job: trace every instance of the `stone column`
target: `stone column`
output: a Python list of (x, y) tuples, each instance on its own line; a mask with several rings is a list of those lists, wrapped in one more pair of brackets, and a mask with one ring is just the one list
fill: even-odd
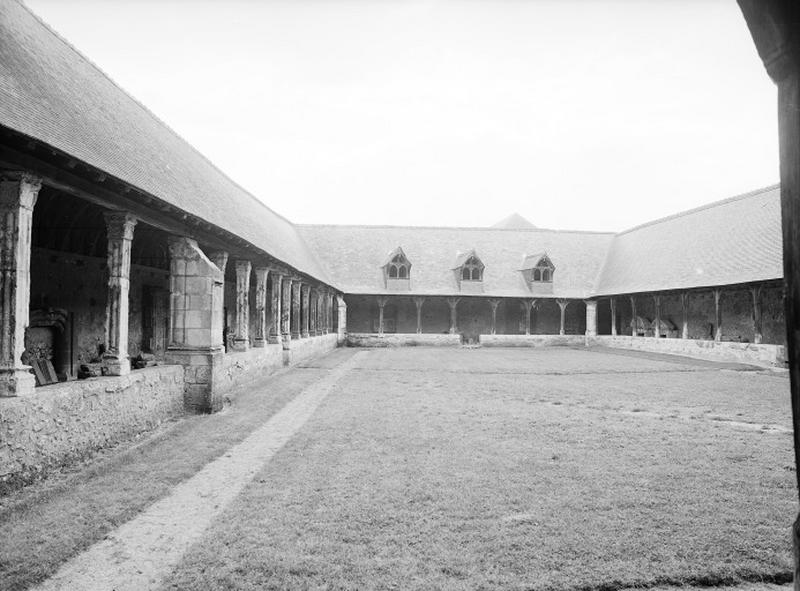
[(559, 335), (565, 335), (565, 312), (570, 300), (565, 299), (557, 299), (557, 303), (560, 309), (560, 324)]
[(299, 339), (301, 336), (301, 284), (299, 280), (293, 278), (292, 282), (291, 295), (292, 308), (291, 306), (291, 333), (293, 339)]
[(128, 355), (130, 268), (131, 249), (134, 231), (137, 220), (132, 214), (119, 212), (108, 212), (104, 214), (106, 224), (107, 238), (107, 251), (108, 283), (105, 326), (105, 351), (103, 355), (103, 375), (120, 376), (130, 374), (130, 363)]
[(310, 285), (303, 284), (301, 288), (301, 301), (302, 317), (301, 336), (304, 338), (309, 338), (310, 334)]
[(215, 377), (221, 369), (224, 354), (222, 335), (223, 321), (219, 299), (222, 295), (223, 275), (219, 268), (208, 259), (193, 239), (172, 236), (168, 239), (170, 255), (170, 306), (169, 345), (166, 356), (167, 363), (184, 365), (185, 403), (188, 409), (198, 412), (208, 412), (217, 410), (222, 407), (222, 398), (215, 386)]
[(387, 296), (377, 296), (378, 314), (378, 335), (381, 336), (384, 334), (384, 308), (388, 300)]
[(330, 290), (327, 294), (327, 308), (328, 312), (327, 317), (327, 332), (332, 334), (333, 330), (333, 318), (334, 308), (333, 309), (334, 294)]
[(631, 336), (636, 338), (637, 334), (637, 318), (636, 303), (635, 296), (631, 295), (630, 297), (631, 307), (631, 315), (632, 313), (631, 322)]
[(457, 334), (458, 331), (457, 326), (457, 305), (461, 298), (455, 297), (448, 297), (447, 302), (450, 308), (450, 325), (449, 334)]
[(762, 285), (755, 285), (751, 287), (751, 292), (753, 304), (753, 316), (754, 338), (754, 344), (761, 344), (763, 339), (762, 326), (762, 311), (761, 307)]
[(413, 300), (415, 304), (416, 310), (416, 333), (421, 335), (422, 331), (422, 308), (426, 297), (419, 297), (414, 297)]
[(254, 269), (254, 273), (256, 278), (255, 303), (255, 312), (256, 316), (255, 331), (253, 346), (259, 348), (266, 347), (268, 335), (267, 303), (268, 299), (267, 286), (269, 271), (268, 267), (259, 266)]
[(0, 396), (17, 396), (33, 393), (36, 379), (30, 372), (30, 367), (21, 362), (25, 349), (25, 332), (29, 318), (31, 242), (32, 215), (42, 180), (22, 172), (0, 172), (0, 264)]
[(282, 283), (282, 276), (273, 270), (271, 277), (271, 317), (268, 340), (270, 344), (280, 344), (282, 340), (281, 337), (281, 329), (282, 307), (281, 303)]
[(688, 312), (689, 294), (688, 292), (682, 292), (680, 296), (681, 300), (682, 318), (681, 339), (688, 339), (689, 337)]
[(490, 334), (495, 335), (496, 333), (496, 316), (497, 310), (500, 300), (495, 298), (490, 298), (488, 302), (491, 309), (492, 316)]
[(610, 305), (611, 317), (611, 336), (617, 336), (617, 328), (616, 305), (616, 299), (612, 296), (609, 301)]
[(654, 306), (655, 316), (653, 324), (654, 326), (654, 337), (657, 339), (661, 337), (661, 295), (654, 295)]
[(338, 324), (337, 328), (338, 334), (338, 339), (340, 343), (345, 342), (347, 331), (347, 306), (343, 296), (338, 294), (337, 298), (338, 310)]
[(720, 304), (721, 292), (720, 288), (713, 290), (715, 305), (715, 321), (714, 342), (721, 342), (722, 334), (722, 317)]
[(282, 281), (281, 314), (281, 324), (282, 344), (284, 350), (289, 350), (292, 336), (290, 324), (292, 299), (292, 277), (284, 276)]
[(597, 337), (597, 300), (584, 300), (586, 308), (586, 329), (585, 336), (590, 337)]
[(233, 348), (237, 351), (245, 351), (249, 349), (249, 308), (250, 278), (252, 266), (250, 261), (246, 260), (237, 260), (235, 264), (236, 278), (236, 314), (235, 318), (236, 322)]
[(227, 251), (212, 251), (208, 257), (219, 270), (221, 272), (222, 282), (214, 289), (218, 289), (219, 293), (215, 295), (215, 301), (220, 309), (217, 312), (222, 321), (221, 328), (221, 335), (223, 346), (225, 344), (227, 336), (225, 333), (225, 285), (224, 280), (229, 254)]

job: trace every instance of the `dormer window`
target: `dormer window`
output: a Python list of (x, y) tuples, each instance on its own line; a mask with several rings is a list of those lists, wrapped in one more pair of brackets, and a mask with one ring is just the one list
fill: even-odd
[(396, 247), (388, 256), (382, 267), (383, 271), (384, 279), (387, 289), (408, 290), (410, 287), (410, 276), (411, 264), (401, 247)]
[(538, 253), (531, 255), (525, 255), (522, 266), (519, 270), (532, 290), (536, 286), (552, 288), (555, 267), (549, 257), (546, 253)]
[(462, 281), (482, 281), (483, 277), (482, 278), (484, 266), (477, 257), (473, 256), (466, 261), (462, 267), (461, 273)]
[(483, 274), (485, 266), (473, 249), (469, 251), (457, 254), (455, 262), (452, 267), (455, 280), (458, 285), (460, 290), (467, 293), (482, 293), (483, 287)]
[(394, 256), (388, 266), (388, 277), (395, 279), (409, 279), (410, 264), (402, 253), (398, 255)]

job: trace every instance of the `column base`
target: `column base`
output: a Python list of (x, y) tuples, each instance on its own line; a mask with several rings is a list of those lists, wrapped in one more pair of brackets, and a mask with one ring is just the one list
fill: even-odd
[(242, 352), (249, 350), (250, 346), (248, 340), (234, 339), (231, 347), (233, 351)]
[(270, 334), (268, 337), (268, 343), (271, 344), (281, 344), (281, 336), (276, 334)]
[(309, 338), (310, 336), (310, 332), (306, 331), (303, 331), (301, 334), (301, 338)]
[(34, 375), (30, 373), (27, 369), (17, 368), (19, 369), (4, 369), (0, 370), (0, 397), (10, 397), (23, 396), (33, 394), (36, 381)]
[(267, 344), (267, 339), (255, 339), (253, 343), (253, 348), (265, 348)]
[(281, 343), (284, 350), (290, 350), (292, 337), (289, 333), (283, 333), (282, 336)]
[(102, 364), (102, 375), (107, 376), (122, 376), (130, 374), (131, 370), (129, 359), (120, 359), (116, 357), (103, 357)]
[(216, 412), (222, 408), (223, 402), (220, 379), (224, 352), (221, 347), (192, 349), (183, 349), (174, 347), (167, 349), (165, 361), (172, 364), (178, 364), (184, 366), (184, 404), (187, 410), (197, 413), (205, 413)]

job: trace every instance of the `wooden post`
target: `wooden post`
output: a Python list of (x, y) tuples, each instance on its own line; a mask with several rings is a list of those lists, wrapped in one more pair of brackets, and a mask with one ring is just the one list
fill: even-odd
[(586, 323), (585, 336), (589, 337), (593, 337), (597, 336), (597, 300), (584, 300), (586, 311)]
[(559, 335), (565, 335), (565, 312), (570, 300), (565, 299), (557, 299), (557, 303), (560, 309), (560, 324)]
[(530, 308), (530, 323), (529, 321), (530, 329), (530, 334), (537, 334), (538, 300), (532, 298)]
[(610, 305), (611, 317), (611, 336), (617, 336), (617, 329), (616, 306), (616, 299), (612, 296), (609, 301)]
[[(778, 106), (781, 204), (782, 217), (785, 308), (787, 347), (787, 357), (789, 364), (796, 474), (798, 488), (800, 492), (800, 356), (800, 215), (800, 56), (800, 41), (797, 34), (798, 8), (796, 3), (777, 0), (738, 0), (760, 56), (769, 75), (778, 86)], [(794, 569), (794, 591), (800, 591), (800, 515), (793, 525)]]
[(722, 334), (722, 318), (720, 305), (721, 289), (713, 289), (715, 305), (715, 323), (714, 342), (721, 342)]
[(413, 300), (415, 304), (416, 308), (416, 318), (417, 322), (416, 327), (416, 333), (421, 335), (422, 331), (422, 307), (425, 301), (425, 297), (414, 297)]
[(680, 294), (682, 314), (682, 322), (681, 339), (689, 339), (688, 313), (688, 309), (689, 293), (685, 291)]
[(384, 333), (384, 308), (388, 300), (388, 296), (377, 296), (377, 302), (379, 311), (378, 324), (378, 333), (381, 337)]
[(494, 298), (488, 300), (489, 305), (491, 309), (492, 316), (490, 334), (495, 335), (496, 333), (496, 316), (497, 308), (501, 300)]
[(630, 297), (631, 307), (631, 337), (637, 337), (637, 318), (636, 303), (635, 296), (631, 295)]
[(455, 297), (448, 297), (447, 301), (450, 308), (450, 325), (449, 334), (457, 334), (458, 331), (457, 326), (457, 305), (461, 298)]
[(762, 312), (761, 305), (762, 287), (760, 284), (751, 286), (751, 290), (753, 305), (753, 314), (754, 344), (761, 344), (763, 339), (762, 328)]
[(655, 316), (653, 324), (654, 326), (654, 336), (657, 340), (661, 335), (660, 327), (661, 328), (661, 295), (654, 295), (654, 306)]

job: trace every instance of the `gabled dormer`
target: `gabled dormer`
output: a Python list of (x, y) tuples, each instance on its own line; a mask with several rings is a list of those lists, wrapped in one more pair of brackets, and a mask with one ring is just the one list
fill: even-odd
[(459, 286), (460, 290), (470, 293), (482, 293), (483, 289), (483, 275), (485, 267), (473, 248), (473, 250), (457, 254), (455, 262), (452, 268), (456, 281)]
[(384, 281), (387, 289), (401, 291), (410, 289), (410, 281), (411, 263), (400, 246), (391, 251), (382, 266)]
[(524, 256), (520, 270), (528, 287), (533, 291), (539, 293), (552, 291), (552, 286), (555, 269), (555, 266), (546, 252), (542, 252)]

